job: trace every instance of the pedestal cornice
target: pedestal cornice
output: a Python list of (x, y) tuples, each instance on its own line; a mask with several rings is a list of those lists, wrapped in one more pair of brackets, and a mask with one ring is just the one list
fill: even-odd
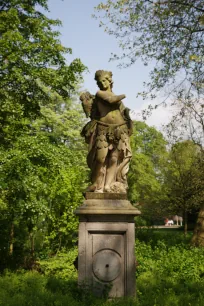
[(95, 193), (87, 192), (85, 195), (85, 199), (82, 206), (78, 207), (75, 211), (76, 216), (77, 215), (127, 215), (136, 216), (141, 214), (141, 212), (136, 208), (127, 200), (127, 195), (125, 194), (111, 193)]

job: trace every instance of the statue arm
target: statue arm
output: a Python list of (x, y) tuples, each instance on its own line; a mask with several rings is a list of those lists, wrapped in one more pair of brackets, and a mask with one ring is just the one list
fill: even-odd
[(102, 91), (98, 91), (96, 95), (99, 98), (106, 101), (106, 102), (111, 103), (115, 103), (119, 102), (126, 97), (123, 93), (123, 95), (112, 95), (108, 92)]

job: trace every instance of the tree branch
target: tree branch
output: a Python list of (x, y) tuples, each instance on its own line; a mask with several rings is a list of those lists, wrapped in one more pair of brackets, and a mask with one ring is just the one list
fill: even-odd
[(175, 4), (182, 5), (188, 7), (193, 8), (201, 12), (204, 12), (204, 9), (198, 7), (193, 5), (194, 4), (189, 3), (185, 3), (178, 0), (177, 2), (176, 0), (170, 1), (160, 1), (160, 0), (156, 3), (153, 4), (161, 6), (162, 5)]

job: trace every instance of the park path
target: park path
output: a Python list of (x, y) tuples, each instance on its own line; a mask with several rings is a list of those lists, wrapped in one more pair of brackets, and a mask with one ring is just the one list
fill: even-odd
[(172, 229), (179, 228), (182, 226), (178, 225), (167, 226), (163, 225), (156, 225), (152, 226), (142, 226), (137, 228), (147, 228), (158, 229), (156, 228), (161, 229)]

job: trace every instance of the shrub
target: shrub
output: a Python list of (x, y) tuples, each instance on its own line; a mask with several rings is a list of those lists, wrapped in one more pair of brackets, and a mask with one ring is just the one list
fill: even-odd
[[(68, 252), (63, 252), (52, 258), (39, 261), (42, 273), (19, 271), (16, 273), (7, 272), (0, 277), (0, 306), (70, 306), (188, 306), (203, 306), (204, 296), (204, 249), (200, 248), (193, 248), (188, 245), (186, 240), (181, 233), (173, 232), (155, 232), (151, 230), (149, 232), (145, 230), (140, 233), (136, 241), (137, 269), (136, 277), (137, 279), (137, 298), (131, 298), (107, 300), (94, 297), (89, 287), (78, 288), (76, 279), (77, 273), (73, 263), (77, 255), (77, 249), (74, 248)], [(144, 241), (140, 241), (142, 236)]]
[(187, 244), (189, 237), (185, 238), (180, 232), (165, 232), (149, 230), (143, 230), (138, 235), (139, 239), (136, 240), (137, 271), (136, 275), (137, 279), (137, 293), (139, 305), (144, 306), (158, 305), (165, 306), (184, 306), (189, 305), (202, 306), (204, 299), (204, 249), (200, 248), (192, 248)]
[(76, 260), (78, 252), (77, 248), (76, 247), (66, 252), (65, 250), (52, 257), (48, 258), (44, 260), (41, 260), (38, 262), (40, 266), (41, 272), (47, 276), (53, 276), (56, 278), (69, 280), (70, 279), (75, 279), (76, 281), (77, 275), (77, 271), (74, 265), (74, 261)]

